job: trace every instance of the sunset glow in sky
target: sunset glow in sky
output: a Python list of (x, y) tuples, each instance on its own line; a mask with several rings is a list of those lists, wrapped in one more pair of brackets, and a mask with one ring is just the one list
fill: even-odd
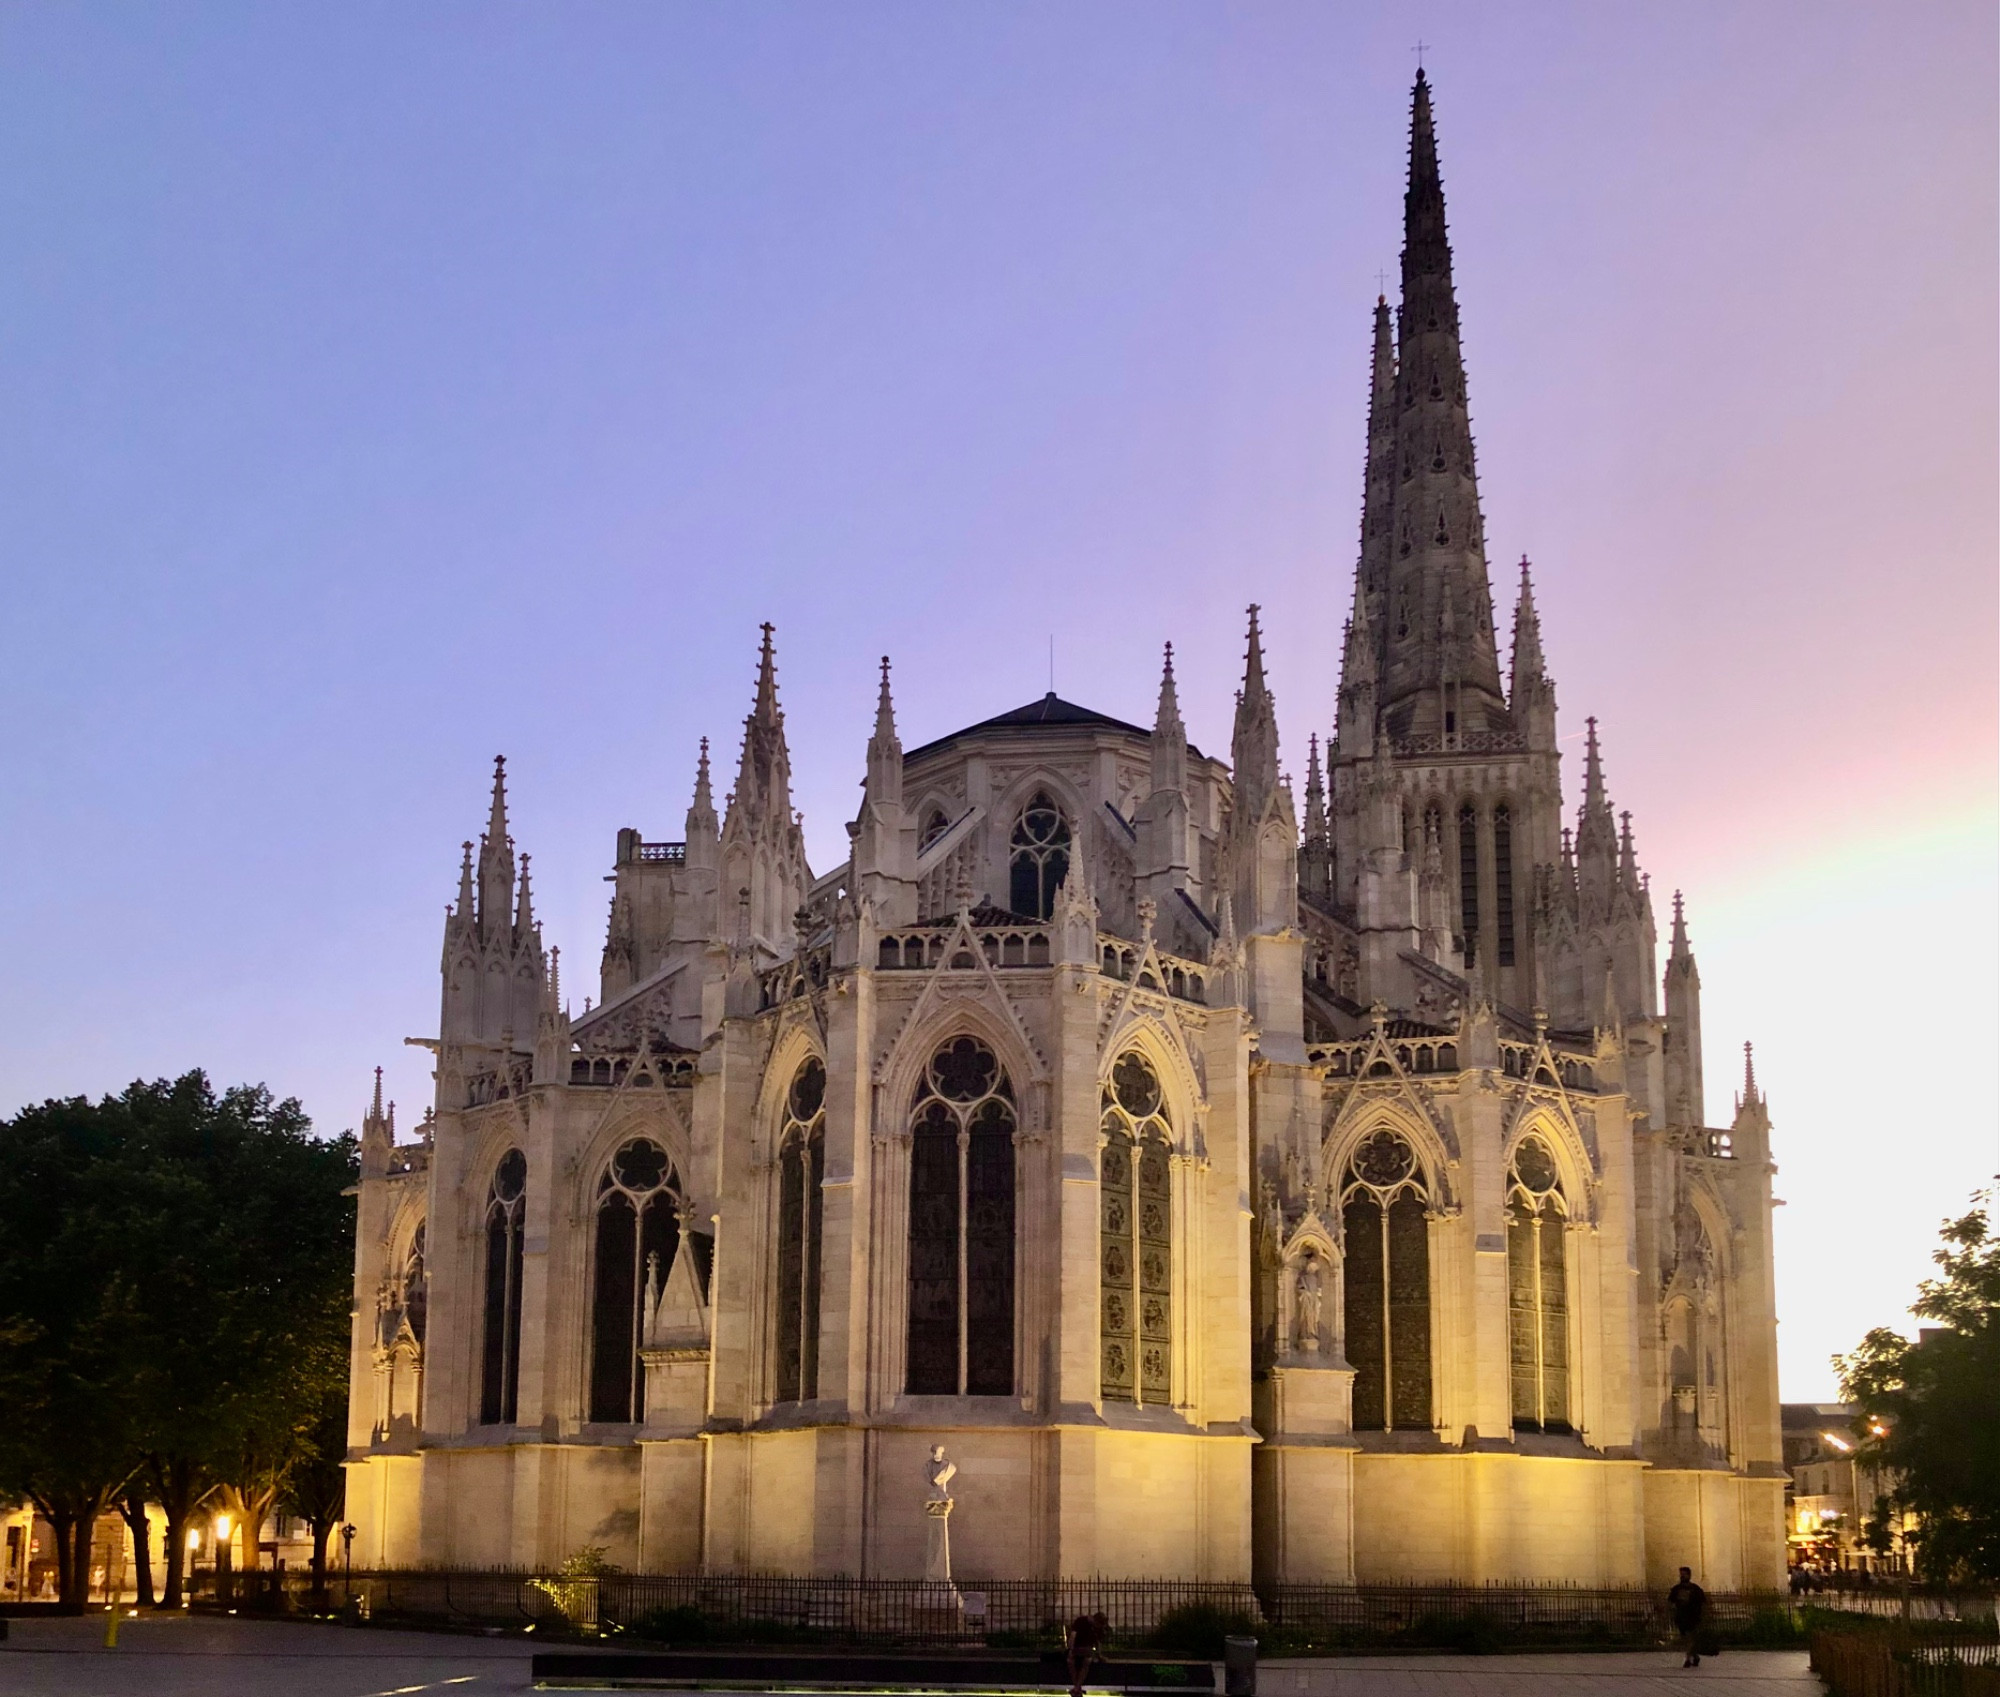
[(1996, 22), (1991, 4), (1875, 5), (654, 5), (281, 7), (180, 2), (171, 7), (25, 5), (0, 11), (0, 799), (0, 1109), (197, 1066), (300, 1096), (323, 1129), (355, 1124), (379, 1063), (413, 1124), (431, 1086), (408, 1036), (436, 1030), (439, 923), (502, 750), (545, 929), (576, 1002), (594, 987), (615, 831), (678, 838), (702, 734), (732, 770), (761, 619), (773, 619), (798, 792), (816, 870), (842, 857), (885, 651), (906, 746), (1025, 702), (1048, 686), (1096, 709), (1150, 723), (1161, 642), (1173, 639), (1191, 737), (1224, 751), (1247, 601), (1262, 602), (1288, 767), (1331, 725), (1358, 532), (1368, 334), (1378, 272), (1396, 272), (1412, 41), (1428, 41), (1495, 587), (1529, 554), (1569, 750), (1598, 715), (1614, 805), (1630, 809), (1661, 921), (1681, 887), (1704, 982), (1710, 1123), (1726, 1123), (1747, 1037), (1775, 1119), (1783, 1395), (1830, 1397), (1829, 1353), (1902, 1316), (1943, 1218), (1997, 1170), (1996, 461), (2000, 461)]

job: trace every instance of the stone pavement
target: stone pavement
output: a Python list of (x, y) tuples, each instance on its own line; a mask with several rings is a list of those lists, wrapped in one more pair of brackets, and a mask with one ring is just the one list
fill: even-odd
[[(182, 1616), (125, 1618), (116, 1651), (103, 1648), (104, 1616), (54, 1620), (13, 1620), (10, 1640), (0, 1647), (0, 1692), (9, 1697), (268, 1697), (482, 1697), (531, 1690), (528, 1659), (537, 1647), (533, 1639), (341, 1628), (333, 1625)], [(1732, 1652), (1684, 1673), (1672, 1651), (1633, 1654), (1379, 1657), (1265, 1662), (1260, 1670), (1259, 1697), (1695, 1697), (1820, 1697), (1821, 1686), (1807, 1670), (1803, 1652)]]

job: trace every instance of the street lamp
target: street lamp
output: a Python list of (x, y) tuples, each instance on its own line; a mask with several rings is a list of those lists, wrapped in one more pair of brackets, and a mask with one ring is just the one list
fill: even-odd
[(351, 1607), (353, 1599), (351, 1578), (352, 1546), (357, 1530), (353, 1523), (349, 1522), (341, 1525), (339, 1529), (343, 1544), (344, 1586), (347, 1604)]
[(231, 1587), (231, 1518), (226, 1512), (214, 1516), (215, 1561), (217, 1601), (226, 1608), (232, 1599), (229, 1594)]

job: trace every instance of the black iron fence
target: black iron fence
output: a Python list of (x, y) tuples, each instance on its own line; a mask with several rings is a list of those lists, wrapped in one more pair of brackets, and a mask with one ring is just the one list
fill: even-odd
[[(238, 1574), (227, 1602), (242, 1608), (318, 1608), (365, 1618), (414, 1618), (593, 1635), (615, 1632), (667, 1642), (843, 1644), (873, 1646), (1024, 1648), (1057, 1643), (1066, 1621), (1101, 1610), (1109, 1620), (1113, 1642), (1154, 1643), (1195, 1654), (1226, 1631), (1254, 1630), (1269, 1654), (1359, 1647), (1464, 1648), (1655, 1643), (1671, 1636), (1663, 1594), (1651, 1590), (1543, 1585), (1251, 1585), (1169, 1580), (963, 1580), (951, 1588), (920, 1581), (764, 1576), (606, 1574), (585, 1579), (515, 1571), (429, 1570), (343, 1573), (335, 1567), (317, 1599), (305, 1571), (264, 1572), (254, 1592)], [(1710, 1595), (1710, 1623), (1727, 1641), (1798, 1642), (1797, 1614), (1782, 1594)], [(196, 1600), (220, 1603), (213, 1571), (193, 1575)]]

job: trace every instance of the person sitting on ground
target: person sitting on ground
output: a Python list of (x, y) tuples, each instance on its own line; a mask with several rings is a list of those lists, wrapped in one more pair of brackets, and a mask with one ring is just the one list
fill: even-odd
[(1683, 1668), (1699, 1667), (1701, 1658), (1698, 1647), (1698, 1639), (1705, 1611), (1706, 1596), (1704, 1590), (1693, 1582), (1690, 1567), (1682, 1566), (1679, 1581), (1669, 1592), (1667, 1599), (1675, 1630), (1680, 1639), (1684, 1652)]
[(1101, 1610), (1090, 1615), (1079, 1615), (1070, 1625), (1067, 1632), (1067, 1657), (1072, 1697), (1081, 1697), (1085, 1678), (1108, 1636), (1108, 1619)]

